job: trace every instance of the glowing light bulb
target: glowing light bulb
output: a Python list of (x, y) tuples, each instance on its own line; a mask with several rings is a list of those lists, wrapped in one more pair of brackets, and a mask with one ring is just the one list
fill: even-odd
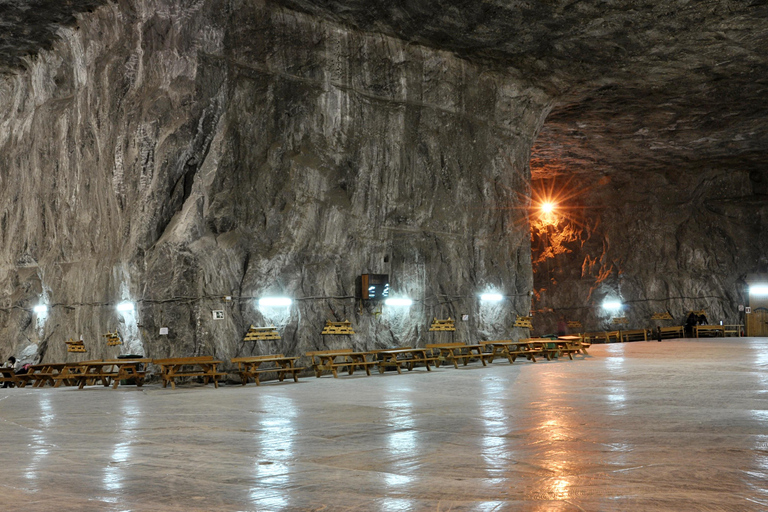
[(293, 302), (291, 298), (283, 297), (265, 297), (258, 300), (258, 305), (261, 307), (289, 307)]
[(541, 211), (546, 214), (552, 213), (554, 209), (554, 204), (547, 202), (541, 204)]

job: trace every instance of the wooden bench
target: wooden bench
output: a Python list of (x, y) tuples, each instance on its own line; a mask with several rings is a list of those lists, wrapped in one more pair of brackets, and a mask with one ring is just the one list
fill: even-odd
[(349, 376), (354, 373), (355, 368), (360, 368), (365, 370), (366, 374), (370, 376), (370, 367), (378, 365), (378, 361), (367, 358), (373, 354), (370, 352), (355, 352), (351, 349), (338, 349), (336, 350), (314, 351), (305, 353), (311, 358), (313, 371), (315, 372), (316, 377), (320, 377), (324, 371), (329, 371), (333, 374), (334, 378), (338, 378), (338, 369), (346, 367)]
[(683, 326), (670, 326), (668, 327), (659, 327), (659, 331), (662, 339), (685, 338), (685, 332)]
[(424, 348), (399, 348), (395, 349), (390, 349), (378, 350), (374, 352), (380, 359), (376, 362), (379, 366), (379, 372), (383, 374), (387, 367), (394, 367), (400, 375), (403, 365), (410, 371), (414, 369), (417, 364), (422, 364), (426, 367), (427, 371), (431, 371), (430, 363), (436, 363), (436, 357), (429, 355), (430, 349)]
[(141, 387), (145, 380), (146, 371), (143, 366), (152, 360), (140, 358), (140, 359), (93, 360), (78, 363), (84, 368), (81, 373), (74, 377), (78, 384), (79, 389), (83, 389), (85, 385), (93, 385), (100, 381), (105, 388), (112, 385), (113, 389), (117, 388), (121, 381), (133, 379), (137, 387)]
[(16, 375), (14, 367), (2, 367), (0, 370), (0, 380), (3, 384), (8, 383), (13, 387), (17, 387), (21, 388), (25, 387), (29, 379), (27, 375), (25, 374)]
[(491, 346), (491, 353), (487, 357), (492, 363), (498, 353), (506, 358), (512, 365), (519, 356), (523, 356), (527, 359), (535, 363), (536, 357), (540, 352), (532, 348), (526, 343), (521, 341), (505, 340), (493, 340), (491, 341), (481, 341), (480, 344), (484, 346)]
[(527, 343), (532, 350), (538, 351), (539, 355), (543, 355), (549, 362), (554, 358), (559, 356), (559, 351), (555, 344), (555, 340), (547, 338), (526, 338), (519, 341)]
[(621, 342), (620, 330), (615, 330), (613, 331), (606, 331), (605, 334), (607, 342), (610, 343), (611, 341), (612, 340), (616, 342)]
[(729, 324), (727, 325), (723, 325), (724, 329), (724, 336), (728, 337), (732, 336), (741, 337), (743, 331), (744, 325), (735, 325)]
[(69, 363), (65, 363), (60, 368), (57, 373), (53, 372), (51, 378), (54, 383), (53, 387), (57, 388), (63, 385), (70, 386), (77, 384), (77, 377), (84, 371), (84, 367), (80, 366), (79, 362), (71, 362)]
[[(287, 373), (293, 377), (294, 382), (298, 382), (298, 373), (304, 370), (304, 367), (295, 367), (294, 364), (298, 357), (286, 357), (282, 354), (269, 355), (233, 358), (231, 362), (238, 365), (238, 373), (240, 374), (243, 387), (247, 384), (250, 379), (254, 380), (258, 387), (260, 384), (260, 375), (267, 373), (277, 373), (278, 379), (282, 383)], [(261, 365), (272, 363), (272, 366), (264, 368)]]
[(480, 344), (472, 345), (467, 345), (463, 343), (455, 342), (456, 343), (427, 344), (426, 348), (433, 351), (433, 358), (435, 366), (438, 368), (441, 362), (451, 362), (457, 370), (458, 368), (458, 362), (460, 359), (465, 367), (471, 359), (479, 359), (484, 367), (486, 364), (485, 358), (491, 358), (491, 354), (483, 352), (484, 346)]
[(642, 341), (648, 341), (648, 337), (649, 333), (647, 329), (635, 329), (631, 330), (624, 330), (620, 331), (620, 338), (621, 342)]
[(584, 341), (591, 344), (596, 343), (608, 343), (609, 341), (606, 332), (585, 332), (582, 336)]
[(557, 340), (568, 342), (571, 346), (576, 348), (585, 355), (588, 355), (587, 348), (591, 347), (591, 343), (585, 342), (583, 336), (579, 334), (575, 335), (569, 335), (559, 336)]
[(699, 325), (694, 327), (694, 332), (697, 338), (699, 338), (701, 334), (708, 335), (713, 334), (714, 336), (718, 336), (725, 337), (725, 327), (721, 325)]
[[(153, 363), (160, 366), (161, 370), (161, 375), (164, 389), (170, 382), (172, 389), (175, 389), (175, 379), (181, 377), (203, 377), (205, 386), (212, 380), (216, 389), (219, 386), (218, 379), (222, 377), (226, 377), (227, 373), (217, 372), (217, 365), (222, 363), (222, 361), (214, 360), (212, 356), (199, 356), (197, 357), (174, 358), (158, 359), (152, 359)], [(195, 367), (199, 369), (191, 369)]]

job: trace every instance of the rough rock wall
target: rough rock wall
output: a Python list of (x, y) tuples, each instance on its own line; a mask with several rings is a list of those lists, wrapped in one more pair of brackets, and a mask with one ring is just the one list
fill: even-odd
[[(309, 349), (345, 346), (360, 348), (422, 344), (434, 339), (425, 332), (432, 317), (471, 315), (458, 326), (456, 341), (507, 335), (513, 318), (529, 309), (532, 280), (528, 230), (521, 198), (528, 188), (530, 146), (548, 108), (548, 99), (538, 90), (445, 53), (379, 35), (353, 31), (266, 3), (147, 0), (111, 4), (83, 17), (75, 30), (62, 29), (62, 40), (19, 75), (0, 83), (0, 237), (0, 282), (4, 297), (0, 317), (3, 351), (30, 359), (73, 360), (140, 352), (152, 357), (211, 354), (224, 358), (248, 353), (301, 353)], [(356, 276), (366, 272), (390, 274), (393, 295), (408, 295), (417, 301), (409, 310), (363, 306), (354, 301)], [(244, 346), (240, 341), (249, 324), (279, 326), (283, 341)], [(318, 334), (326, 320), (351, 320), (357, 333), (352, 339), (323, 339)], [(259, 311), (254, 298), (281, 294), (297, 299), (291, 308)], [(480, 305), (477, 293), (495, 288), (509, 296), (500, 306)], [(64, 340), (83, 335), (88, 354), (66, 354)], [(108, 348), (100, 334), (118, 327), (127, 344)], [(120, 314), (114, 309), (121, 299), (135, 302), (136, 312)], [(30, 308), (41, 301), (51, 305), (47, 315), (32, 314)], [(210, 310), (225, 310), (225, 319), (213, 321)]]
[[(581, 321), (585, 330), (617, 329), (611, 317), (626, 316), (629, 328), (682, 324), (690, 310), (705, 309), (710, 323), (744, 323), (743, 313), (738, 312), (738, 304), (746, 304), (745, 275), (768, 270), (768, 236), (768, 177), (763, 173), (709, 168), (701, 163), (696, 171), (681, 172), (677, 175), (647, 172), (617, 172), (610, 177), (591, 179), (585, 174), (569, 181), (561, 180), (554, 190), (565, 188), (576, 192), (566, 204), (573, 208), (565, 210), (567, 219), (557, 226), (550, 225), (533, 231), (534, 279), (537, 292), (534, 308), (538, 313), (536, 325), (540, 332), (555, 332), (558, 318)], [(621, 313), (602, 309), (604, 300), (617, 300), (625, 304)], [(672, 315), (673, 321), (650, 321), (651, 314), (666, 311)]]

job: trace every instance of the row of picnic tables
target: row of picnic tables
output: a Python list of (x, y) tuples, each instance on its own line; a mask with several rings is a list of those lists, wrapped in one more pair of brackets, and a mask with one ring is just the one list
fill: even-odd
[(565, 336), (555, 340), (544, 338), (532, 338), (520, 340), (507, 340), (485, 341), (475, 344), (452, 343), (438, 344), (429, 344), (422, 348), (406, 347), (358, 352), (348, 349), (309, 352), (305, 354), (311, 358), (313, 371), (318, 378), (325, 372), (330, 372), (337, 378), (339, 370), (344, 369), (350, 376), (357, 370), (364, 370), (367, 375), (371, 375), (371, 368), (377, 368), (380, 374), (389, 369), (394, 369), (400, 374), (404, 368), (410, 371), (419, 366), (425, 367), (427, 371), (431, 371), (431, 365), (437, 368), (444, 363), (451, 364), (457, 369), (460, 362), (466, 366), (470, 360), (477, 359), (485, 366), (496, 358), (505, 357), (511, 365), (519, 356), (536, 363), (537, 356), (551, 360), (565, 354), (572, 360), (573, 354), (581, 352), (587, 354), (588, 344), (579, 336)]
[[(327, 370), (337, 377), (339, 368), (345, 368), (350, 375), (357, 369), (364, 369), (368, 376), (372, 367), (383, 373), (388, 369), (395, 369), (400, 374), (405, 367), (409, 371), (422, 364), (430, 372), (432, 366), (439, 367), (441, 363), (452, 363), (457, 369), (460, 362), (466, 365), (472, 359), (479, 359), (484, 366), (498, 357), (504, 357), (511, 363), (521, 356), (533, 362), (540, 356), (550, 360), (561, 355), (568, 355), (571, 360), (574, 353), (585, 352), (589, 345), (577, 336), (567, 336), (557, 340), (539, 339), (486, 341), (471, 345), (460, 343), (430, 344), (423, 348), (405, 347), (359, 352), (348, 349), (307, 352), (307, 356), (311, 358), (312, 369), (318, 378)], [(0, 368), (0, 381), (10, 383), (18, 387), (32, 386), (38, 388), (48, 385), (57, 388), (63, 386), (76, 386), (81, 390), (87, 385), (117, 386), (122, 382), (130, 380), (138, 386), (142, 386), (146, 380), (148, 363), (159, 366), (163, 386), (175, 388), (177, 378), (201, 377), (206, 385), (212, 382), (217, 389), (220, 381), (230, 372), (220, 371), (218, 366), (224, 363), (211, 356), (194, 357), (156, 359), (142, 358), (99, 360), (63, 363), (43, 363), (30, 366), (27, 373), (17, 374), (13, 368)], [(259, 386), (261, 374), (276, 373), (280, 382), (287, 376), (298, 382), (298, 374), (307, 368), (296, 366), (297, 357), (287, 357), (282, 354), (232, 358), (231, 363), (238, 365), (234, 373), (239, 373), (243, 386), (252, 380)]]

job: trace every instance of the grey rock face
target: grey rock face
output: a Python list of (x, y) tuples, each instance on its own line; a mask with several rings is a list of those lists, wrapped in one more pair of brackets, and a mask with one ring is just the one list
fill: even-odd
[[(582, 191), (563, 205), (573, 207), (566, 213), (573, 221), (535, 232), (534, 246), (537, 328), (554, 333), (557, 319), (580, 320), (587, 331), (611, 328), (611, 317), (626, 316), (630, 328), (681, 324), (691, 310), (705, 310), (709, 321), (743, 325), (744, 319), (737, 306), (747, 304), (745, 275), (768, 270), (767, 250), (768, 200), (763, 191), (761, 175), (737, 169), (726, 173), (716, 168), (706, 168), (697, 173), (683, 172), (676, 179), (662, 174), (640, 173), (588, 181), (585, 175), (570, 182), (569, 188)], [(602, 309), (604, 300), (620, 300), (625, 306), (620, 313)], [(650, 319), (653, 312), (670, 312), (675, 320), (658, 322)]]
[[(5, 79), (0, 86), (0, 139), (2, 264), (0, 282), (7, 298), (1, 317), (4, 351), (17, 353), (35, 344), (44, 360), (64, 360), (66, 338), (84, 336), (89, 353), (68, 358), (114, 357), (119, 349), (107, 348), (101, 334), (118, 327), (126, 342), (119, 350), (156, 357), (205, 354), (227, 357), (250, 353), (298, 353), (315, 348), (369, 348), (430, 342), (427, 330), (432, 317), (470, 315), (468, 322), (459, 322), (456, 341), (507, 335), (515, 315), (528, 312), (532, 283), (529, 234), (520, 194), (528, 190), (530, 147), (551, 100), (539, 90), (503, 72), (492, 72), (450, 54), (375, 34), (368, 34), (270, 5), (209, 2), (186, 3), (163, 0), (104, 6), (85, 19), (25, 72)], [(416, 302), (408, 311), (359, 305), (354, 299), (357, 275), (388, 272), (394, 294), (411, 296)], [(283, 341), (244, 346), (240, 341), (249, 324), (279, 326)], [(351, 320), (357, 333), (350, 339), (322, 339), (319, 334), (325, 320)], [(258, 310), (255, 298), (280, 294), (297, 299), (289, 310)], [(493, 287), (510, 297), (501, 306), (481, 306), (476, 295)], [(52, 305), (45, 320), (28, 311), (41, 300)], [(137, 311), (120, 314), (113, 307), (121, 300), (135, 301)], [(224, 320), (212, 320), (211, 310), (224, 310)], [(157, 335), (161, 326), (170, 328), (167, 336)]]

